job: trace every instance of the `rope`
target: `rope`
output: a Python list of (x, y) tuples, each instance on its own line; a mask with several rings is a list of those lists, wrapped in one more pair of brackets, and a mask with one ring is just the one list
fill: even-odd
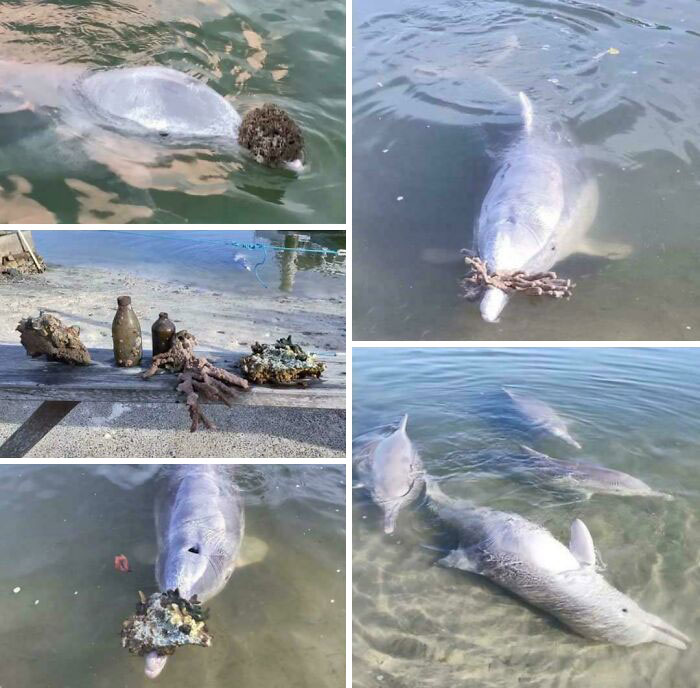
[(468, 293), (472, 293), (475, 288), (495, 287), (507, 293), (522, 292), (529, 295), (542, 296), (549, 296), (555, 298), (568, 298), (572, 295), (575, 284), (569, 279), (558, 278), (554, 271), (527, 274), (523, 271), (517, 271), (509, 274), (489, 273), (485, 262), (476, 256), (465, 255), (465, 264), (472, 269), (462, 281), (462, 285)]

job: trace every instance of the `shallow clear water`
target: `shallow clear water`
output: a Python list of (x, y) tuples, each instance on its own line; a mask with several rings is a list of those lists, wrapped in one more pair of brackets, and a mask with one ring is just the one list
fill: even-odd
[[(700, 163), (700, 91), (694, 69), (700, 50), (700, 12), (694, 0), (657, 3), (649, 0), (606, 0), (600, 4), (559, 0), (448, 1), (429, 3), (360, 0), (354, 4), (354, 188), (355, 334), (358, 339), (595, 340), (696, 339), (700, 320), (695, 306), (700, 290), (698, 231)], [(615, 261), (576, 254), (557, 266), (557, 271), (578, 283), (571, 301), (525, 297), (513, 299), (497, 325), (482, 322), (477, 306), (461, 300), (457, 282), (465, 273), (457, 252), (472, 245), (472, 228), (494, 173), (494, 160), (520, 132), (519, 106), (513, 96), (520, 89), (531, 95), (537, 122), (567, 126), (599, 180), (600, 204), (590, 235), (595, 239), (626, 243), (633, 251), (626, 259)]]
[[(0, 579), (0, 595), (3, 601), (3, 622), (0, 636), (2, 686), (136, 687), (154, 685), (143, 675), (143, 660), (120, 648), (120, 622), (133, 612), (139, 589), (149, 594), (155, 590), (154, 561), (156, 550), (153, 516), (154, 480), (152, 466), (1, 466), (0, 471), (0, 541), (4, 553)], [(256, 561), (253, 552), (263, 552), (256, 540), (267, 546), (265, 558), (237, 569), (223, 592), (209, 602), (212, 648), (183, 648), (169, 661), (158, 682), (173, 687), (221, 688), (236, 685), (341, 687), (344, 683), (345, 503), (344, 468), (336, 466), (241, 467), (237, 480), (244, 491), (246, 528), (241, 558)], [(127, 575), (114, 570), (113, 558), (120, 553), (128, 556), (133, 572)]]
[[(116, 268), (159, 280), (185, 282), (194, 286), (224, 292), (234, 292), (252, 297), (269, 291), (280, 290), (300, 296), (322, 296), (345, 297), (345, 257), (314, 252), (323, 248), (334, 251), (345, 247), (345, 232), (313, 232), (304, 234), (298, 243), (287, 237), (286, 233), (218, 230), (206, 231), (143, 231), (33, 230), (32, 235), (39, 252), (48, 263), (74, 266)], [(243, 268), (233, 260), (235, 254), (242, 255), (251, 270)], [(243, 248), (243, 244), (264, 244), (267, 248)], [(310, 251), (281, 251), (286, 246), (290, 248), (310, 249)]]
[[(700, 622), (696, 602), (700, 593), (698, 569), (700, 498), (697, 439), (700, 434), (700, 352), (693, 349), (359, 349), (354, 350), (353, 434), (356, 439), (409, 413), (408, 434), (416, 445), (429, 474), (442, 478), (444, 492), (504, 511), (512, 511), (547, 527), (557, 539), (567, 543), (572, 519), (583, 519), (607, 568), (604, 575), (616, 587), (688, 635), (694, 643), (684, 652), (656, 644), (625, 648), (589, 642), (567, 631), (557, 622), (480, 577), (434, 565), (442, 550), (455, 545), (451, 535), (428, 517), (422, 504), (401, 513), (395, 535), (383, 536), (379, 512), (362, 488), (353, 489), (353, 560), (354, 674), (356, 686), (426, 687), (452, 685), (485, 686), (691, 686), (700, 668)], [(509, 470), (508, 453), (524, 442), (552, 456), (596, 463), (633, 474), (657, 490), (673, 494), (676, 500), (595, 495), (589, 501), (576, 492), (545, 487), (534, 480), (520, 479)], [(540, 438), (512, 422), (501, 387), (505, 384), (547, 402), (570, 422), (569, 431), (584, 446), (580, 452), (555, 439)]]
[(51, 124), (45, 127), (42, 110), (17, 110), (18, 96), (0, 91), (0, 219), (4, 222), (213, 222), (244, 223), (345, 222), (345, 3), (341, 0), (294, 0), (290, 2), (211, 0), (128, 0), (124, 2), (89, 0), (58, 4), (27, 0), (0, 5), (0, 56), (3, 61), (52, 65), (78, 64), (89, 68), (158, 65), (174, 68), (198, 79), (229, 99), (242, 114), (255, 105), (273, 101), (289, 111), (304, 131), (308, 167), (302, 175), (266, 168), (237, 153), (222, 153), (207, 147), (192, 147), (170, 154), (161, 146), (101, 132), (83, 136), (66, 115), (65, 101), (46, 111)]

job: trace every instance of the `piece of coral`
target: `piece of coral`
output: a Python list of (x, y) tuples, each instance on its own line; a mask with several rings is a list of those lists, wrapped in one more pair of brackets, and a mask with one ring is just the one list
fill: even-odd
[(177, 647), (187, 645), (210, 646), (212, 639), (205, 624), (208, 615), (195, 596), (188, 600), (180, 596), (178, 589), (154, 593), (148, 598), (139, 590), (140, 601), (136, 607), (136, 613), (122, 623), (121, 637), (122, 647), (126, 648), (132, 653), (142, 656), (154, 651), (159, 655), (172, 655)]
[(29, 355), (34, 358), (45, 354), (49, 360), (62, 362), (75, 365), (87, 365), (92, 362), (88, 351), (79, 338), (80, 330), (77, 326), (65, 327), (59, 319), (51, 315), (41, 312), (39, 316), (22, 319), (15, 330), (21, 333), (21, 342)]
[(268, 382), (287, 385), (296, 383), (306, 378), (319, 378), (325, 369), (325, 364), (318, 360), (316, 355), (304, 351), (299, 345), (293, 344), (290, 336), (276, 341), (273, 345), (256, 343), (252, 346), (252, 354), (243, 357), (239, 363), (239, 367), (243, 373), (250, 381), (260, 384)]
[(200, 398), (211, 401), (220, 401), (230, 407), (240, 391), (250, 388), (248, 382), (244, 379), (212, 364), (204, 357), (196, 357), (194, 350), (197, 342), (195, 337), (185, 330), (176, 333), (172, 340), (171, 348), (167, 352), (154, 356), (151, 367), (143, 375), (144, 379), (151, 377), (161, 368), (170, 371), (179, 373), (177, 391), (186, 395), (186, 403), (192, 423), (190, 431), (195, 433), (201, 421), (207, 429), (215, 429), (215, 425), (205, 417), (200, 408)]
[(285, 111), (273, 104), (265, 104), (248, 112), (243, 118), (238, 135), (240, 145), (248, 149), (257, 162), (273, 167), (279, 166), (286, 162), (292, 162), (303, 157), (304, 140), (300, 128)]

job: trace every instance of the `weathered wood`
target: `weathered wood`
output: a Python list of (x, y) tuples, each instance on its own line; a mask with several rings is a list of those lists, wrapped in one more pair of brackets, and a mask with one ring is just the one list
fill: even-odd
[[(113, 352), (109, 349), (90, 349), (93, 365), (79, 367), (27, 357), (22, 346), (0, 345), (0, 399), (35, 400), (94, 401), (132, 403), (183, 403), (184, 397), (176, 392), (177, 376), (171, 373), (160, 373), (148, 380), (140, 378), (150, 362), (150, 356), (145, 356), (141, 368), (119, 368), (114, 365)], [(250, 391), (239, 396), (236, 403), (241, 405), (328, 408), (345, 408), (345, 356), (320, 354), (320, 358), (328, 365), (321, 380), (310, 382), (307, 388), (298, 387), (253, 386)], [(212, 352), (198, 351), (216, 365), (231, 370), (235, 363), (245, 352)]]
[(0, 447), (0, 458), (22, 458), (76, 406), (78, 405), (79, 401), (44, 401), (31, 415)]

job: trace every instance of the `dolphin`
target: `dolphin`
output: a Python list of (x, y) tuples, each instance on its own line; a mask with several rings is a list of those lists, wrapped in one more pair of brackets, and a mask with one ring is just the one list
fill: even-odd
[(542, 401), (520, 393), (515, 392), (503, 386), (503, 390), (511, 400), (515, 409), (522, 419), (538, 431), (558, 438), (577, 449), (582, 449), (581, 444), (572, 437), (568, 431), (567, 424), (552, 407)]
[(590, 532), (579, 518), (571, 524), (569, 548), (562, 544), (545, 528), (518, 515), (476, 506), (465, 500), (451, 500), (432, 480), (428, 486), (429, 505), (439, 518), (456, 529), (460, 537), (459, 547), (440, 560), (438, 564), (481, 575), (556, 618), (579, 635), (593, 640), (625, 646), (654, 642), (685, 650), (690, 642), (688, 637), (660, 618), (643, 610), (636, 602), (608, 583), (595, 567), (595, 550)]
[(408, 416), (404, 415), (397, 429), (388, 436), (371, 444), (368, 449), (356, 463), (356, 469), (361, 481), (370, 491), (373, 501), (384, 511), (384, 532), (390, 534), (394, 532), (399, 511), (419, 497), (424, 488), (424, 472), (421, 460), (406, 432)]
[[(235, 106), (204, 82), (180, 71), (158, 65), (104, 69), (87, 69), (80, 65), (30, 64), (0, 61), (0, 114), (12, 114), (19, 137), (23, 134), (19, 121), (24, 120), (29, 134), (44, 128), (57, 127), (63, 137), (86, 142), (103, 139), (115, 146), (125, 146), (124, 137), (152, 145), (156, 151), (164, 147), (173, 148), (204, 147), (225, 153), (233, 153), (240, 149), (239, 134), (243, 120)], [(303, 168), (302, 158), (284, 162), (285, 167), (297, 171)]]
[[(548, 271), (556, 264), (574, 253), (581, 252), (618, 258), (629, 252), (629, 248), (611, 244), (593, 244), (585, 235), (596, 217), (599, 193), (596, 180), (584, 168), (579, 151), (567, 142), (562, 134), (536, 121), (531, 100), (521, 91), (519, 97), (522, 112), (523, 128), (517, 140), (505, 153), (481, 207), (474, 234), (474, 251), (485, 263), (490, 273), (510, 274), (517, 271), (535, 273)], [(497, 321), (510, 296), (496, 287), (487, 287), (482, 297), (480, 307), (482, 318), (489, 322)]]
[[(169, 471), (164, 488), (159, 492), (156, 499), (155, 514), (158, 551), (156, 563), (156, 581), (161, 591), (178, 589), (181, 596), (188, 599), (195, 595), (203, 603), (222, 591), (235, 569), (244, 533), (244, 515), (242, 498), (230, 472), (224, 466), (208, 465), (183, 465)], [(152, 652), (146, 656), (145, 673), (148, 678), (156, 678), (164, 668), (167, 658)]]
[(622, 496), (639, 496), (660, 497), (667, 500), (674, 500), (671, 495), (654, 490), (643, 481), (626, 473), (598, 465), (575, 461), (556, 459), (521, 444), (521, 449), (525, 455), (527, 463), (527, 468), (536, 472), (553, 483), (561, 485), (584, 492), (589, 499), (594, 494), (610, 494)]

